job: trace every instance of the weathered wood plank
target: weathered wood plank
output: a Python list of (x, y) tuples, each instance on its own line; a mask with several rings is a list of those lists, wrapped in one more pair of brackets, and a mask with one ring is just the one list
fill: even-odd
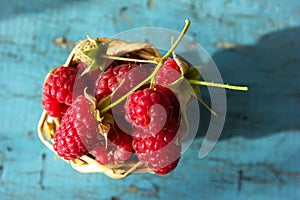
[[(1, 199), (108, 199), (190, 199), (297, 199), (300, 195), (299, 160), (300, 142), (299, 122), (300, 110), (297, 105), (299, 98), (299, 36), (300, 2), (290, 0), (254, 1), (193, 1), (186, 0), (176, 1), (131, 1), (131, 5), (124, 1), (113, 2), (96, 0), (80, 1), (37, 0), (23, 1), (1, 1), (0, 16), (0, 88), (0, 191)], [(222, 139), (207, 158), (200, 160), (197, 156), (202, 141), (201, 137), (197, 138), (185, 154), (175, 172), (165, 177), (161, 177), (149, 174), (130, 176), (123, 180), (113, 180), (101, 174), (79, 174), (61, 160), (55, 160), (52, 153), (41, 144), (36, 135), (36, 126), (41, 112), (40, 99), (43, 80), (49, 70), (56, 65), (63, 64), (70, 49), (55, 45), (52, 40), (62, 36), (75, 41), (84, 38), (86, 33), (92, 36), (110, 36), (119, 32), (138, 27), (155, 26), (180, 30), (185, 18), (190, 18), (193, 22), (188, 34), (203, 45), (215, 60), (226, 82), (247, 84), (251, 87), (249, 93), (240, 93), (228, 92), (228, 115)]]

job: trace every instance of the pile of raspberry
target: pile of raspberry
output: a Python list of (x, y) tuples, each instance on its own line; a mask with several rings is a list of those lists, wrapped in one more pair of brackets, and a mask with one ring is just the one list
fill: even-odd
[[(140, 161), (157, 174), (164, 175), (175, 169), (181, 156), (181, 141), (179, 128), (180, 124), (180, 104), (176, 94), (167, 85), (177, 80), (181, 74), (180, 69), (174, 59), (170, 58), (165, 61), (155, 78), (154, 84), (147, 83), (133, 90), (141, 82), (151, 74), (155, 67), (134, 62), (122, 61), (114, 61), (108, 65), (104, 71), (97, 70), (81, 75), (86, 66), (80, 62), (67, 67), (59, 66), (46, 78), (43, 89), (42, 100), (42, 105), (49, 117), (60, 118), (61, 124), (55, 132), (53, 146), (58, 155), (67, 160), (72, 160), (85, 155), (91, 156), (102, 165)], [(125, 100), (102, 113), (103, 105), (112, 104), (124, 95), (127, 95)]]

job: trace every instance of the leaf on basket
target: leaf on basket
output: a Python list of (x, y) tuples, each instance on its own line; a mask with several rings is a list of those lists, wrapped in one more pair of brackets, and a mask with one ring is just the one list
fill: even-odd
[(96, 70), (94, 69), (100, 68), (101, 72), (105, 70), (105, 61), (104, 54), (105, 56), (108, 48), (108, 43), (106, 42), (104, 43), (100, 41), (96, 40), (94, 40), (96, 44), (96, 46), (95, 48), (84, 51), (83, 50), (83, 54), (87, 56), (92, 60), (92, 64), (87, 67), (83, 72), (81, 75), (83, 75), (90, 72)]
[[(185, 74), (184, 73), (184, 77), (188, 80), (199, 80), (201, 76), (197, 68), (193, 66), (190, 66), (187, 70)], [(198, 86), (199, 85), (191, 85), (195, 93), (198, 100), (201, 99), (202, 99), (201, 96), (200, 90)]]

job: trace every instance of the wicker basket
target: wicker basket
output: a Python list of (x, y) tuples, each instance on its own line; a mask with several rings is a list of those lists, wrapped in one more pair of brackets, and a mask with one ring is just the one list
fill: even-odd
[[(103, 173), (112, 178), (117, 179), (124, 178), (130, 174), (135, 173), (152, 173), (152, 171), (148, 168), (140, 161), (136, 158), (131, 159), (123, 163), (112, 164), (106, 165), (102, 165), (96, 161), (92, 155), (88, 154), (77, 159), (71, 160), (64, 160), (67, 162), (77, 171), (83, 173)], [(107, 51), (107, 55), (121, 55), (129, 52), (135, 55), (137, 55), (142, 59), (148, 60), (152, 60), (159, 59), (161, 56), (158, 50), (152, 45), (148, 43), (136, 42), (132, 43), (128, 43), (120, 40), (116, 40), (100, 38), (94, 38), (102, 42), (110, 41), (109, 44), (110, 45)], [(44, 109), (43, 111), (38, 124), (38, 135), (43, 144), (55, 153), (56, 153), (53, 148), (53, 137), (57, 129), (60, 125), (61, 118), (50, 117)], [(76, 58), (75, 53), (82, 45), (87, 43), (88, 39), (82, 41), (76, 45), (68, 57), (64, 65), (66, 67), (68, 67), (77, 62), (78, 62), (78, 58)], [(48, 76), (56, 70), (56, 67), (50, 71), (45, 79), (46, 80)]]
[[(129, 54), (140, 59), (137, 59), (126, 58), (127, 61), (142, 61), (148, 63), (157, 63), (163, 59), (158, 50), (150, 43), (136, 42), (132, 42), (130, 43), (115, 39), (97, 38), (91, 39), (89, 38), (82, 41), (77, 44), (69, 55), (64, 65), (66, 67), (70, 67), (79, 62), (85, 62), (88, 66), (92, 66), (89, 59), (86, 60), (85, 54), (82, 54), (82, 50), (91, 48), (95, 41), (99, 41), (103, 43), (107, 44), (106, 54), (106, 58), (113, 59), (121, 55)], [(124, 162), (120, 162), (112, 164), (104, 165), (99, 164), (91, 154), (86, 155), (73, 160), (66, 160), (74, 169), (82, 173), (103, 173), (112, 178), (118, 179), (123, 178), (133, 173), (154, 173), (148, 167), (135, 156)], [(38, 126), (38, 135), (43, 144), (55, 153), (56, 153), (53, 148), (53, 140), (56, 130), (59, 128), (61, 119), (50, 117), (45, 109), (42, 113)], [(190, 100), (191, 96), (186, 96), (185, 101), (181, 100), (180, 107), (180, 126), (180, 138), (182, 142), (188, 134), (189, 130), (189, 124), (187, 120), (187, 115), (185, 106)], [(191, 80), (195, 80), (193, 84), (200, 85), (218, 87), (235, 90), (247, 91), (249, 87), (241, 86), (234, 86), (226, 84), (209, 82), (198, 81), (200, 74), (191, 73)], [(189, 84), (190, 90), (194, 93), (193, 97), (196, 97), (200, 103), (204, 105), (210, 112), (216, 116), (216, 113), (210, 108), (209, 108), (201, 98), (199, 89), (191, 88)], [(48, 74), (45, 81), (51, 73), (55, 72), (56, 68), (53, 68)], [(195, 71), (197, 69), (192, 67), (191, 72)], [(182, 92), (186, 90), (186, 88), (181, 88)], [(172, 51), (170, 49), (169, 52), (172, 52), (176, 46), (175, 45)], [(181, 40), (176, 40), (177, 44)]]

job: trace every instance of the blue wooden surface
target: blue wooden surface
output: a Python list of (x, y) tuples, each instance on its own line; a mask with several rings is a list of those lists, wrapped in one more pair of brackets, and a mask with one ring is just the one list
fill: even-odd
[[(162, 199), (296, 199), (300, 197), (300, 110), (298, 102), (300, 101), (300, 52), (300, 2), (291, 0), (284, 1), (276, 0), (232, 1), (228, 0), (196, 1), (182, 0), (178, 1), (156, 0), (140, 1), (136, 0), (128, 2), (122, 1), (93, 0), (81, 1), (37, 0), (21, 1), (15, 0), (1, 1), (0, 14), (0, 53), (1, 57), (0, 70), (0, 119), (1, 123), (0, 134), (0, 199)], [(226, 82), (249, 85), (249, 92), (243, 93), (228, 91), (228, 112), (222, 138), (208, 157), (200, 160), (197, 156), (207, 121), (203, 121), (197, 138), (185, 154), (176, 170), (169, 175), (162, 177), (149, 174), (141, 175), (133, 175), (123, 180), (113, 180), (101, 174), (79, 174), (61, 160), (56, 160), (53, 154), (41, 144), (36, 135), (36, 128), (41, 110), (41, 90), (44, 77), (51, 68), (64, 62), (70, 50), (54, 44), (53, 39), (64, 36), (69, 40), (76, 41), (85, 37), (85, 32), (90, 35), (108, 37), (119, 32), (134, 28), (149, 26), (156, 26), (180, 30), (185, 18), (189, 18), (193, 21), (188, 34), (201, 44), (212, 56)], [(202, 119), (209, 115), (204, 110)]]

